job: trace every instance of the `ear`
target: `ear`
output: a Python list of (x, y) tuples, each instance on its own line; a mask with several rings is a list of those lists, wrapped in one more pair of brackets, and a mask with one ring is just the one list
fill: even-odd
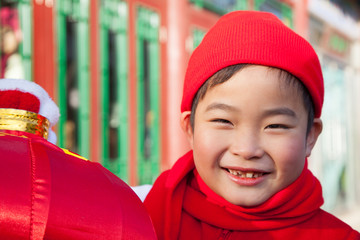
[(180, 121), (181, 127), (184, 132), (185, 133), (188, 140), (190, 144), (191, 148), (193, 148), (193, 130), (191, 126), (190, 118), (191, 114), (191, 111), (184, 111), (186, 112), (182, 112), (181, 116), (181, 120)]
[(314, 147), (317, 140), (322, 131), (323, 125), (321, 119), (317, 118), (315, 118), (312, 126), (306, 140), (306, 157), (309, 157), (313, 148)]

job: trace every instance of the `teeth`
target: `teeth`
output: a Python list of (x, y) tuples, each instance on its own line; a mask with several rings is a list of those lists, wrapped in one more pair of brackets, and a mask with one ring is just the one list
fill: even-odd
[(231, 169), (228, 169), (229, 172), (233, 175), (238, 176), (242, 178), (257, 178), (262, 176), (264, 174), (262, 173), (247, 172), (243, 172)]
[(228, 169), (231, 174), (233, 175), (237, 175), (238, 172), (234, 170), (230, 169)]

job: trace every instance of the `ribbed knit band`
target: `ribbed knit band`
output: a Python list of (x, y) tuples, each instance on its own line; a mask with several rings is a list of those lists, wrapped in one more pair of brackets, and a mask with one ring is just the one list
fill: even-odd
[(225, 67), (232, 65), (244, 63), (268, 66), (282, 69), (290, 73), (299, 79), (307, 88), (312, 98), (315, 110), (315, 117), (320, 117), (323, 103), (324, 91), (323, 77), (319, 60), (313, 48), (308, 42), (285, 25), (273, 14), (264, 12), (246, 11), (235, 11), (221, 17), (219, 21), (210, 29), (200, 44), (194, 51), (189, 61), (184, 83), (183, 96), (181, 107), (181, 112), (190, 110), (194, 96), (205, 81), (215, 73)]

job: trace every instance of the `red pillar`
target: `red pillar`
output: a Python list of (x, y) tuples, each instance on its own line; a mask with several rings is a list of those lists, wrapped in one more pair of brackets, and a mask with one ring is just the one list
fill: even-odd
[(100, 110), (100, 70), (99, 41), (99, 2), (100, 1), (94, 0), (90, 0), (90, 19), (89, 17), (90, 24), (90, 50), (89, 48), (90, 56), (90, 88), (90, 146), (90, 157), (91, 161), (100, 162), (101, 141), (100, 132), (101, 127), (100, 116), (101, 111)]
[(162, 99), (163, 99), (161, 107), (163, 113), (162, 122), (162, 135), (161, 154), (162, 158), (161, 167), (161, 171), (170, 168), (175, 161), (183, 154), (184, 154), (188, 146), (186, 142), (185, 136), (182, 131), (180, 125), (180, 104), (182, 96), (182, 91), (184, 78), (187, 62), (187, 54), (185, 48), (186, 39), (188, 35), (189, 22), (188, 19), (187, 1), (169, 0), (167, 1), (166, 22), (167, 20), (166, 35), (167, 44), (166, 48), (167, 52), (165, 61), (167, 64), (167, 72), (162, 87)]
[(136, 4), (131, 0), (128, 2), (129, 14), (128, 23), (129, 29), (128, 33), (129, 55), (129, 83), (128, 87), (129, 99), (128, 109), (129, 117), (128, 119), (129, 123), (129, 181), (128, 181), (130, 185), (137, 185), (137, 87), (136, 54), (136, 20), (135, 22), (136, 14)]
[(305, 0), (301, 1), (295, 1), (294, 4), (294, 27), (296, 32), (303, 37), (307, 39), (308, 37), (308, 27), (309, 23), (308, 8), (308, 0)]
[(55, 86), (57, 86), (56, 82), (55, 73), (55, 58), (54, 29), (54, 20), (53, 11), (54, 13), (53, 4), (48, 3), (52, 1), (45, 1), (33, 0), (33, 77), (34, 81), (40, 85), (48, 92), (51, 97), (55, 99), (58, 96), (56, 96)]

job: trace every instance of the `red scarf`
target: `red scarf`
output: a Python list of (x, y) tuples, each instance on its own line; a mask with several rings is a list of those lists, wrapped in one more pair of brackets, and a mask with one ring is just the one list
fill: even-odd
[[(297, 231), (301, 229), (301, 238), (306, 237), (312, 237), (314, 233), (324, 238), (326, 234), (327, 239), (343, 239), (360, 239), (360, 235), (338, 219), (320, 209), (323, 202), (321, 186), (319, 182), (308, 169), (306, 164), (302, 173), (296, 181), (273, 196), (261, 205), (249, 208), (233, 205), (213, 192), (202, 180), (195, 169), (192, 150), (177, 161), (173, 168), (160, 175), (146, 199), (145, 204), (152, 218), (159, 239), (169, 239), (188, 238), (197, 239), (206, 235), (206, 239), (218, 239), (221, 234), (228, 239), (236, 239), (240, 237), (275, 237), (274, 239), (282, 237), (292, 237), (300, 239)], [(328, 234), (319, 233), (319, 229), (330, 229)], [(309, 226), (311, 226), (306, 236), (304, 232)], [(333, 229), (339, 229), (334, 236)]]

